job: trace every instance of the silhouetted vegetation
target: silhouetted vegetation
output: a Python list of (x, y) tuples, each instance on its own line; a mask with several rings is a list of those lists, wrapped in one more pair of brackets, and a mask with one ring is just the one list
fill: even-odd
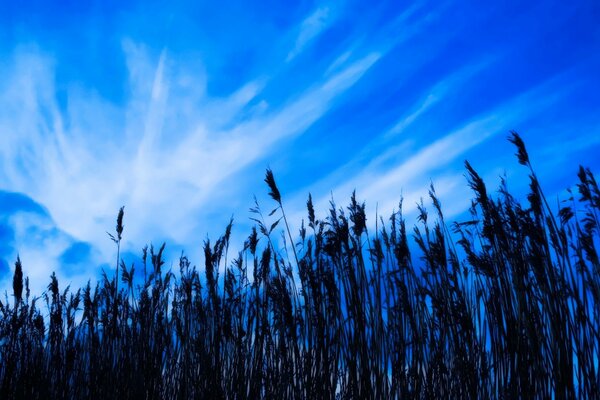
[[(471, 398), (593, 398), (599, 393), (600, 319), (600, 265), (597, 250), (599, 236), (600, 190), (590, 170), (579, 168), (577, 192), (553, 211), (543, 194), (522, 140), (514, 132), (509, 139), (517, 146), (517, 158), (529, 174), (530, 190), (524, 205), (516, 200), (502, 181), (498, 192), (492, 195), (477, 172), (466, 162), (467, 180), (474, 193), (469, 220), (447, 224), (433, 186), (429, 193), (433, 212), (428, 214), (422, 202), (418, 208), (418, 223), (409, 234), (401, 210), (384, 219), (380, 217), (373, 232), (369, 232), (364, 207), (353, 195), (345, 209), (332, 204), (326, 218), (318, 221), (310, 195), (307, 202), (308, 218), (297, 237), (291, 235), (278, 186), (270, 169), (265, 179), (276, 208), (266, 216), (257, 205), (252, 211), (255, 224), (241, 252), (228, 259), (231, 222), (217, 241), (204, 243), (205, 264), (201, 273), (182, 255), (178, 273), (164, 270), (163, 247), (143, 249), (143, 265), (126, 266), (117, 255), (117, 276), (104, 275), (98, 283), (76, 290), (60, 287), (54, 273), (42, 297), (32, 297), (19, 259), (15, 265), (12, 298), (0, 303), (0, 383), (2, 398), (45, 399), (77, 398), (198, 399)], [(123, 212), (121, 208), (113, 240), (119, 247), (123, 230)], [(134, 268), (143, 268), (143, 282), (134, 281)]]

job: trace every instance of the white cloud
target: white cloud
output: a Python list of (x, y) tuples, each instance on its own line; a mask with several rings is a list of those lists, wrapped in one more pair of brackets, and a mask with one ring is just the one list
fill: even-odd
[[(250, 107), (249, 103), (261, 93), (265, 81), (249, 82), (227, 98), (212, 98), (206, 94), (206, 77), (202, 68), (190, 70), (186, 65), (178, 64), (164, 49), (156, 60), (144, 46), (125, 41), (123, 46), (129, 71), (128, 94), (124, 107), (111, 103), (77, 85), (68, 89), (68, 108), (61, 109), (56, 98), (53, 60), (34, 49), (17, 50), (2, 75), (6, 77), (0, 95), (0, 188), (23, 193), (47, 207), (58, 227), (69, 235), (97, 246), (104, 260), (110, 260), (114, 252), (113, 244), (106, 238), (105, 230), (113, 230), (116, 213), (121, 204), (126, 206), (126, 245), (135, 250), (153, 238), (168, 237), (184, 244), (201, 237), (202, 210), (218, 193), (221, 186), (235, 186), (231, 175), (242, 173), (247, 166), (274, 151), (278, 142), (300, 134), (326, 113), (337, 97), (353, 85), (381, 57), (375, 53), (350, 62), (348, 66), (302, 93), (291, 95), (287, 104)], [(54, 252), (48, 252), (49, 246), (32, 247), (23, 258), (28, 260), (27, 269), (32, 277), (47, 280), (49, 266), (56, 267), (55, 263), (41, 262), (44, 252), (55, 258), (66, 245), (57, 246)]]
[(329, 26), (332, 20), (331, 11), (329, 7), (319, 7), (301, 23), (299, 27), (299, 32), (296, 38), (294, 47), (288, 54), (286, 61), (289, 62), (302, 52), (307, 45)]
[[(558, 99), (564, 92), (554, 88), (551, 80), (510, 99), (465, 122), (455, 130), (445, 134), (433, 142), (423, 144), (420, 149), (414, 150), (414, 138), (418, 136), (418, 132), (409, 130), (410, 120), (420, 110), (435, 106), (430, 99), (428, 105), (417, 105), (417, 110), (402, 120), (390, 131), (382, 133), (382, 140), (390, 144), (388, 150), (373, 158), (366, 164), (352, 160), (310, 187), (298, 191), (298, 196), (288, 201), (290, 220), (299, 221), (306, 216), (305, 203), (308, 192), (319, 193), (314, 199), (315, 209), (325, 214), (332, 196), (342, 207), (356, 188), (358, 199), (368, 199), (369, 214), (373, 219), (376, 206), (380, 215), (387, 216), (396, 208), (403, 195), (405, 216), (415, 211), (417, 203), (421, 197), (426, 198), (430, 182), (434, 184), (438, 196), (443, 204), (446, 217), (455, 216), (468, 208), (471, 198), (462, 169), (444, 169), (477, 146), (498, 134), (505, 134), (519, 124), (523, 118), (531, 118)], [(462, 72), (435, 85), (437, 97), (450, 96), (451, 90), (460, 87)], [(360, 171), (348, 172), (354, 165), (361, 165)], [(402, 132), (405, 136), (403, 141), (397, 144)], [(318, 191), (326, 187), (327, 194)], [(399, 162), (389, 164), (396, 158)], [(398, 131), (398, 125), (404, 129)], [(374, 219), (369, 222), (374, 226)]]

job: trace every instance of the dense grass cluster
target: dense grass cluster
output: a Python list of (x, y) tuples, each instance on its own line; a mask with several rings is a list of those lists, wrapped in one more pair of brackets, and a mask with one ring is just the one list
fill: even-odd
[[(252, 210), (256, 224), (240, 253), (228, 260), (231, 222), (216, 243), (204, 243), (205, 265), (201, 273), (182, 255), (178, 272), (164, 271), (163, 247), (143, 250), (143, 282), (135, 282), (133, 269), (120, 262), (116, 276), (104, 276), (97, 285), (76, 290), (60, 289), (55, 275), (42, 297), (32, 297), (18, 259), (15, 267), (12, 299), (0, 303), (0, 385), (2, 398), (46, 399), (77, 398), (201, 399), (468, 398), (592, 398), (600, 392), (600, 264), (598, 260), (600, 191), (592, 173), (581, 167), (577, 193), (554, 209), (546, 201), (521, 139), (513, 133), (510, 139), (517, 147), (518, 160), (530, 173), (530, 192), (524, 205), (517, 202), (502, 182), (496, 195), (491, 196), (482, 179), (467, 162), (467, 180), (474, 193), (470, 220), (447, 225), (433, 187), (430, 192), (433, 214), (419, 204), (417, 225), (409, 234), (400, 210), (386, 220), (379, 218), (374, 232), (368, 232), (364, 205), (353, 196), (347, 208), (331, 207), (326, 218), (318, 221), (309, 196), (307, 221), (295, 238), (290, 231), (279, 191), (270, 170), (265, 179), (277, 208), (267, 216), (257, 206)], [(119, 248), (123, 231), (123, 209), (113, 239)]]

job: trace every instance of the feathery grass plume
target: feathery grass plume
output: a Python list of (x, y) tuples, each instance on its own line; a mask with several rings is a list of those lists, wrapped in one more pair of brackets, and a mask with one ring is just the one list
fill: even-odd
[(517, 153), (516, 153), (519, 163), (526, 166), (530, 165), (529, 162), (529, 156), (526, 150), (525, 145), (523, 141), (517, 132), (513, 131), (512, 130), (508, 140), (517, 147)]
[(15, 263), (15, 270), (13, 278), (13, 291), (15, 299), (15, 307), (20, 303), (22, 299), (23, 285), (23, 277), (22, 266), (21, 261), (19, 256), (17, 256), (17, 260)]
[(307, 202), (308, 218), (309, 222), (309, 226), (314, 229), (316, 221), (315, 216), (314, 208), (311, 195), (310, 192), (308, 198)]
[[(283, 205), (280, 192), (276, 184), (274, 176), (272, 170), (269, 168), (267, 168), (264, 181), (266, 182), (270, 190), (269, 194), (273, 200), (277, 202), (279, 206), (279, 210), (281, 210), (282, 218), (284, 221), (285, 226), (293, 253), (296, 265), (297, 267), (299, 264), (299, 259), (294, 241), (292, 237), (289, 223), (287, 219), (285, 211)], [(279, 222), (277, 219), (271, 226), (268, 233), (272, 232)], [(277, 209), (275, 209), (268, 215), (270, 216), (274, 214)]]
[(366, 229), (366, 220), (365, 203), (359, 204), (356, 199), (356, 195), (355, 191), (353, 191), (348, 209), (350, 213), (349, 219), (353, 224), (352, 229), (354, 234), (358, 239)]
[[(119, 210), (115, 229), (116, 233), (116, 237), (107, 231), (107, 233), (111, 240), (117, 245), (117, 249), (115, 275), (115, 286), (116, 284), (115, 292), (118, 297), (119, 272), (120, 264), (120, 248), (124, 226), (123, 227), (124, 207), (123, 205)], [(116, 317), (117, 313), (118, 302), (115, 298), (114, 305), (115, 309), (112, 314)]]
[(265, 178), (264, 180), (267, 184), (270, 190), (269, 195), (272, 199), (278, 203), (281, 203), (281, 196), (278, 188), (276, 184), (272, 170), (269, 168), (267, 168)]
[(124, 206), (120, 208), (118, 213), (116, 226), (117, 240), (121, 241), (122, 237), (122, 233), (124, 228), (123, 223), (124, 210)]

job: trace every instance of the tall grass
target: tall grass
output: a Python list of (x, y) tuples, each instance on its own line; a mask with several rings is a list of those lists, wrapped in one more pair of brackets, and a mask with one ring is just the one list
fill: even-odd
[[(273, 173), (268, 169), (265, 180), (276, 206), (266, 217), (258, 205), (252, 209), (255, 224), (240, 253), (227, 260), (232, 222), (215, 242), (205, 241), (202, 273), (183, 255), (179, 261), (179, 274), (164, 270), (163, 247), (143, 249), (143, 265), (126, 267), (119, 255), (123, 226), (123, 208), (119, 213), (114, 240), (117, 246), (117, 273), (76, 291), (60, 287), (54, 273), (46, 291), (39, 297), (32, 296), (19, 259), (15, 263), (12, 295), (0, 303), (0, 389), (2, 398), (43, 399), (55, 398), (217, 399), (474, 398), (594, 398), (600, 390), (600, 263), (597, 251), (599, 240), (600, 189), (591, 172), (581, 167), (576, 192), (555, 211), (548, 205), (521, 138), (514, 132), (509, 139), (517, 146), (517, 158), (529, 174), (530, 190), (525, 203), (518, 202), (503, 183), (493, 196), (473, 167), (466, 162), (466, 176), (474, 196), (468, 220), (447, 224), (433, 186), (429, 192), (432, 214), (422, 202), (418, 208), (418, 223), (409, 234), (401, 207), (386, 220), (380, 217), (373, 232), (369, 233), (365, 205), (352, 196), (347, 207), (339, 208), (332, 202), (325, 218), (317, 219), (310, 194), (307, 203), (308, 218), (294, 241)], [(143, 282), (134, 281), (135, 268), (143, 268)], [(280, 220), (284, 225), (283, 248), (279, 247)]]

